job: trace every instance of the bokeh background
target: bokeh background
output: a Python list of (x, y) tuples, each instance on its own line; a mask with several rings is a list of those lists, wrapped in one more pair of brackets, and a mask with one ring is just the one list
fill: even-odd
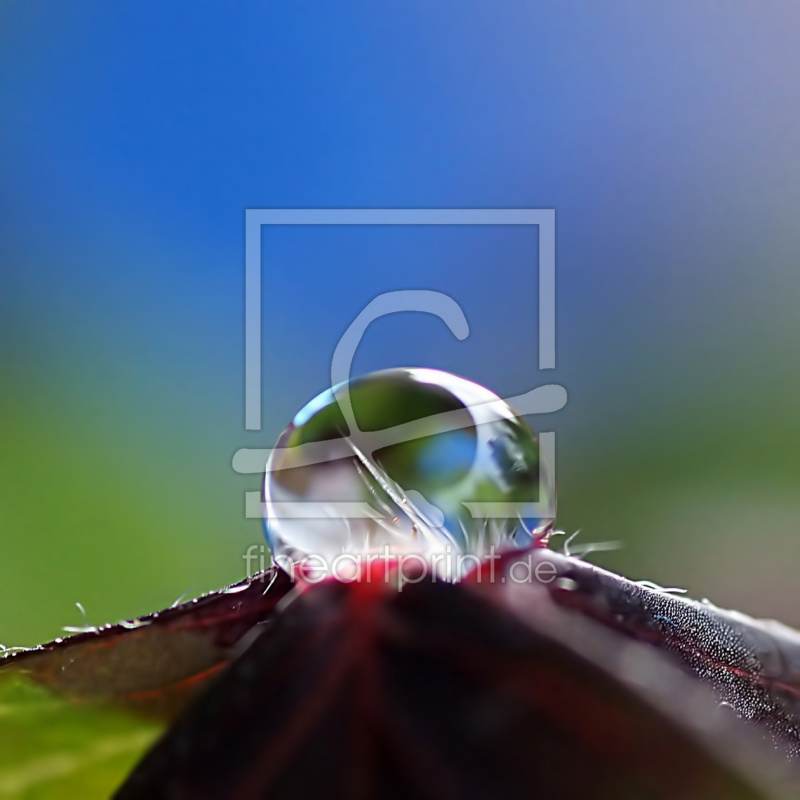
[[(651, 3), (502, 2), (190, 3), (7, 1), (0, 6), (0, 642), (27, 645), (83, 622), (76, 600), (95, 624), (152, 610), (242, 577), (247, 545), (263, 541), (259, 521), (244, 519), (244, 492), (258, 488), (258, 477), (235, 474), (230, 461), (237, 448), (270, 446), (296, 410), (327, 384), (332, 348), (369, 299), (391, 289), (424, 288), (447, 292), (461, 304), (471, 324), (471, 337), (460, 343), (433, 317), (401, 315), (375, 323), (358, 352), (356, 371), (411, 364), (454, 370), (509, 396), (546, 382), (560, 382), (570, 393), (566, 408), (534, 423), (558, 433), (559, 526), (582, 531), (579, 542), (620, 540), (621, 548), (596, 560), (628, 575), (683, 588), (722, 604), (800, 624), (800, 375), (797, 352), (800, 329), (800, 92), (800, 6), (731, 1)], [(540, 207), (557, 209), (557, 370), (537, 371), (536, 232), (529, 229), (273, 229), (264, 233), (264, 430), (244, 430), (244, 214), (247, 207)]]

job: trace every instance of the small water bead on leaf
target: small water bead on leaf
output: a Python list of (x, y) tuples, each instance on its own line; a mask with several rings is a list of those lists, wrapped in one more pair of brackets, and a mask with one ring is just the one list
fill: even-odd
[(529, 425), (504, 400), (478, 384), (445, 372), (431, 369), (409, 368), (378, 371), (326, 390), (300, 410), (279, 439), (267, 463), (263, 492), (263, 508), (267, 541), (277, 562), (283, 566), (304, 560), (313, 569), (336, 575), (336, 558), (417, 553), (447, 578), (457, 578), (496, 549), (528, 546), (545, 541), (552, 527), (555, 496), (552, 478), (542, 460), (538, 440)]

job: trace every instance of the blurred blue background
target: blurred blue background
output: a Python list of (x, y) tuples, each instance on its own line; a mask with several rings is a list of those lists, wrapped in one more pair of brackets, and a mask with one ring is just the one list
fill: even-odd
[[(422, 288), (447, 292), (463, 306), (472, 335), (458, 343), (434, 317), (398, 314), (373, 325), (357, 355), (356, 372), (394, 365), (426, 365), (455, 371), (510, 396), (547, 381), (564, 384), (571, 399), (564, 410), (533, 423), (558, 433), (559, 525), (587, 541), (621, 540), (622, 549), (596, 559), (628, 575), (686, 587), (695, 595), (800, 625), (796, 575), (800, 561), (800, 377), (798, 373), (800, 205), (799, 7), (741, 2), (603, 3), (460, 2), (166, 4), (144, 1), (49, 3), (27, 0), (0, 8), (0, 642), (26, 645), (82, 623), (77, 600), (94, 623), (140, 614), (242, 577), (246, 546), (262, 541), (260, 523), (244, 517), (244, 492), (258, 488), (258, 477), (234, 474), (230, 461), (237, 448), (270, 446), (296, 410), (328, 384), (332, 348), (369, 299), (391, 289)], [(557, 212), (557, 370), (537, 372), (536, 231), (516, 228), (273, 228), (264, 233), (263, 431), (244, 430), (244, 213), (248, 207), (542, 207)]]

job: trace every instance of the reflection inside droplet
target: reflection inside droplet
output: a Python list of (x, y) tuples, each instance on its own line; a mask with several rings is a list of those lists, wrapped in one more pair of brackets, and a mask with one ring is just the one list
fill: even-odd
[(480, 560), (503, 548), (528, 546), (545, 540), (554, 521), (555, 495), (552, 479), (541, 459), (537, 436), (506, 402), (480, 385), (448, 373), (427, 369), (393, 369), (366, 375), (322, 393), (303, 408), (280, 437), (267, 463), (263, 492), (266, 537), (275, 559), (283, 565), (312, 557), (329, 570), (338, 555), (419, 554), (434, 564), (438, 573), (454, 579)]

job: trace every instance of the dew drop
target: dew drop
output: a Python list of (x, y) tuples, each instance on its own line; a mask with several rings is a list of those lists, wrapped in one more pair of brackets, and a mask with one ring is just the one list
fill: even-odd
[(262, 499), (267, 541), (276, 562), (282, 566), (314, 560), (314, 569), (334, 575), (336, 557), (415, 553), (430, 561), (450, 559), (440, 573), (456, 578), (495, 550), (544, 543), (552, 528), (555, 505), (555, 491), (551, 475), (542, 461), (538, 441), (532, 429), (504, 400), (478, 384), (443, 371), (408, 367), (371, 373), (323, 392), (299, 411), (279, 439), (267, 462)]

